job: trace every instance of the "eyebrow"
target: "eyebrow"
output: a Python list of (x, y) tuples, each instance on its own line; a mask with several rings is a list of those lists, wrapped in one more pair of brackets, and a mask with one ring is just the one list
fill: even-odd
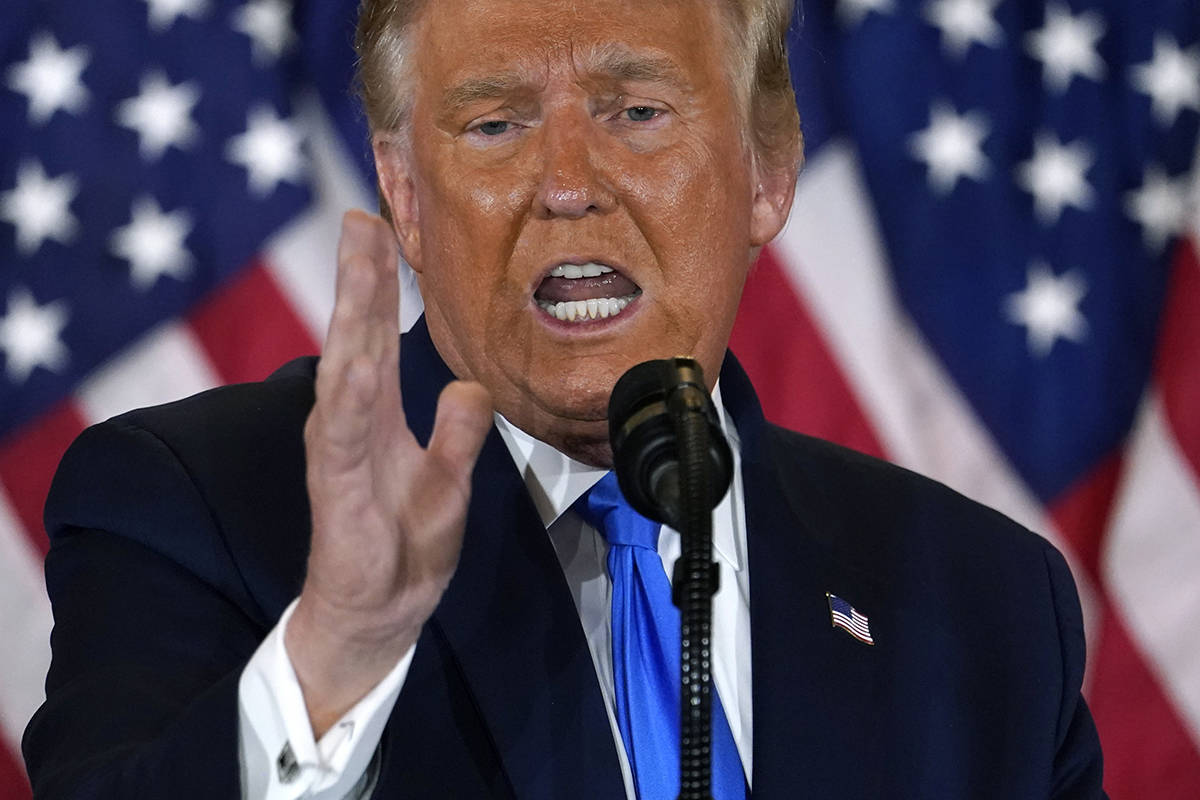
[[(591, 79), (616, 83), (629, 82), (662, 83), (686, 90), (690, 89), (690, 83), (676, 64), (668, 58), (651, 54), (634, 53), (622, 45), (607, 45), (594, 48), (585, 61), (585, 72)], [(467, 78), (443, 92), (441, 107), (452, 114), (477, 103), (525, 93), (533, 93), (534, 88), (525, 72), (509, 71), (490, 75)]]
[(529, 81), (516, 71), (489, 76), (468, 78), (445, 91), (442, 98), (442, 107), (453, 113), (477, 103), (511, 95), (529, 88)]
[(636, 53), (619, 44), (610, 44), (593, 49), (587, 61), (587, 72), (594, 77), (611, 78), (620, 81), (652, 82), (669, 84), (682, 88), (690, 88), (690, 82), (674, 61), (664, 56), (646, 53)]

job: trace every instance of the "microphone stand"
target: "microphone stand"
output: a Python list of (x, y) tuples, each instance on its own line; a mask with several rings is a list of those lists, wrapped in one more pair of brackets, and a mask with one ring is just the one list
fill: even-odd
[(679, 489), (681, 512), (681, 554), (674, 567), (672, 585), (672, 601), (680, 609), (681, 653), (681, 701), (680, 800), (711, 800), (711, 706), (711, 662), (712, 598), (718, 587), (718, 566), (712, 559), (711, 471), (709, 457), (709, 427), (703, 411), (706, 400), (695, 386), (688, 385), (668, 395), (667, 406), (679, 445)]
[(681, 534), (681, 553), (672, 575), (672, 601), (680, 609), (681, 659), (680, 800), (712, 800), (711, 665), (712, 598), (717, 589), (719, 571), (712, 559), (712, 510), (729, 485), (732, 474), (732, 457), (711, 403), (699, 364), (692, 359), (683, 357), (641, 363), (628, 370), (615, 385), (609, 402), (609, 423), (615, 468), (622, 491), (632, 507), (648, 518), (670, 525)]

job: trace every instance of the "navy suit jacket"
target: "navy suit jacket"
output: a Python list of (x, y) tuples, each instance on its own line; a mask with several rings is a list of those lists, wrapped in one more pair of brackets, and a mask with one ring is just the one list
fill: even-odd
[[(760, 798), (1088, 798), (1101, 796), (1101, 756), (1095, 728), (1079, 692), (1085, 659), (1082, 621), (1074, 585), (1063, 558), (1046, 541), (927, 478), (766, 423), (746, 377), (730, 356), (722, 371), (722, 395), (741, 435), (748, 534), (753, 675), (753, 796)], [(64, 457), (47, 503), (47, 582), (56, 617), (46, 701), (25, 732), (24, 752), (37, 795), (46, 798), (233, 798), (239, 794), (237, 683), (246, 662), (302, 584), (310, 534), (301, 431), (313, 399), (314, 358), (291, 363), (265, 382), (217, 389), (170, 405), (132, 412), (87, 430)], [(584, 633), (555, 553), (504, 443), (493, 429), (478, 461), (460, 566), (423, 634), (381, 744), (379, 798), (616, 798), (624, 796), (617, 755)], [(402, 383), (409, 424), (423, 442), (431, 432), (436, 396), (452, 375), (437, 355), (423, 322), (403, 338)], [(842, 596), (870, 618), (872, 647), (831, 626), (826, 591)]]

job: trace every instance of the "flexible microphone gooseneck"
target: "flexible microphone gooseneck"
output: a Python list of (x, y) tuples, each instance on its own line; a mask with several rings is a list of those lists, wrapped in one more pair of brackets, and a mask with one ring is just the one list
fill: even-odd
[(681, 770), (680, 800), (711, 800), (711, 637), (712, 597), (717, 589), (717, 566), (712, 560), (712, 511), (727, 491), (732, 477), (732, 457), (707, 390), (699, 364), (687, 357), (644, 362), (633, 367), (617, 382), (610, 398), (608, 415), (615, 470), (620, 488), (632, 507), (646, 517), (666, 524), (681, 533), (681, 552), (672, 577), (672, 600), (680, 610), (681, 652)]

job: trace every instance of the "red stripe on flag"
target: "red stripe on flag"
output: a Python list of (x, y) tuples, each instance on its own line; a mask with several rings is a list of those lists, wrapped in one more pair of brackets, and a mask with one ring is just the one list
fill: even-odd
[(231, 383), (261, 380), (286, 361), (301, 355), (318, 353), (319, 348), (262, 262), (257, 260), (234, 280), (221, 288), (194, 309), (188, 318), (189, 325), (203, 346), (222, 382)]
[(1167, 419), (1177, 442), (1192, 470), (1194, 479), (1200, 482), (1200, 259), (1195, 241), (1187, 240), (1177, 247), (1165, 305), (1156, 366), (1156, 379), (1161, 391)]
[(1122, 458), (1115, 454), (1103, 460), (1084, 478), (1063, 494), (1049, 510), (1056, 528), (1075, 557), (1076, 562), (1085, 569), (1092, 584), (1098, 586), (1103, 583), (1100, 567), (1100, 558), (1121, 472)]
[(824, 337), (770, 249), (765, 248), (747, 282), (729, 345), (754, 383), (767, 417), (785, 427), (830, 440), (875, 456), (884, 457), (883, 449), (840, 369), (826, 346)]
[(12, 753), (5, 744), (0, 743), (0, 800), (28, 800), (33, 796), (22, 765), (16, 754)]
[(1105, 759), (1105, 788), (1113, 800), (1137, 800), (1142, 797), (1160, 800), (1194, 800), (1200, 796), (1200, 755), (1192, 742), (1191, 734), (1162, 690), (1160, 683), (1150, 671), (1121, 619), (1105, 600), (1106, 607), (1097, 644), (1092, 647), (1090, 671), (1095, 677), (1088, 692), (1088, 702), (1098, 727)]
[(18, 518), (35, 548), (44, 555), (48, 548), (48, 541), (43, 528), (42, 513), (47, 493), (61, 457), (69, 445), (86, 427), (85, 419), (70, 402), (64, 401), (29, 425), (19, 430), (0, 446), (0, 482), (7, 492)]
[(1128, 634), (1123, 619), (1114, 610), (1102, 582), (1100, 558), (1120, 476), (1122, 461), (1116, 454), (1102, 461), (1089, 475), (1061, 497), (1049, 511), (1054, 524), (1095, 586), (1096, 630), (1089, 630), (1088, 674), (1092, 676), (1087, 699), (1099, 730), (1105, 759), (1105, 788), (1114, 800), (1135, 800), (1146, 796), (1168, 800), (1200, 797), (1200, 758), (1189, 733), (1137, 645)]

